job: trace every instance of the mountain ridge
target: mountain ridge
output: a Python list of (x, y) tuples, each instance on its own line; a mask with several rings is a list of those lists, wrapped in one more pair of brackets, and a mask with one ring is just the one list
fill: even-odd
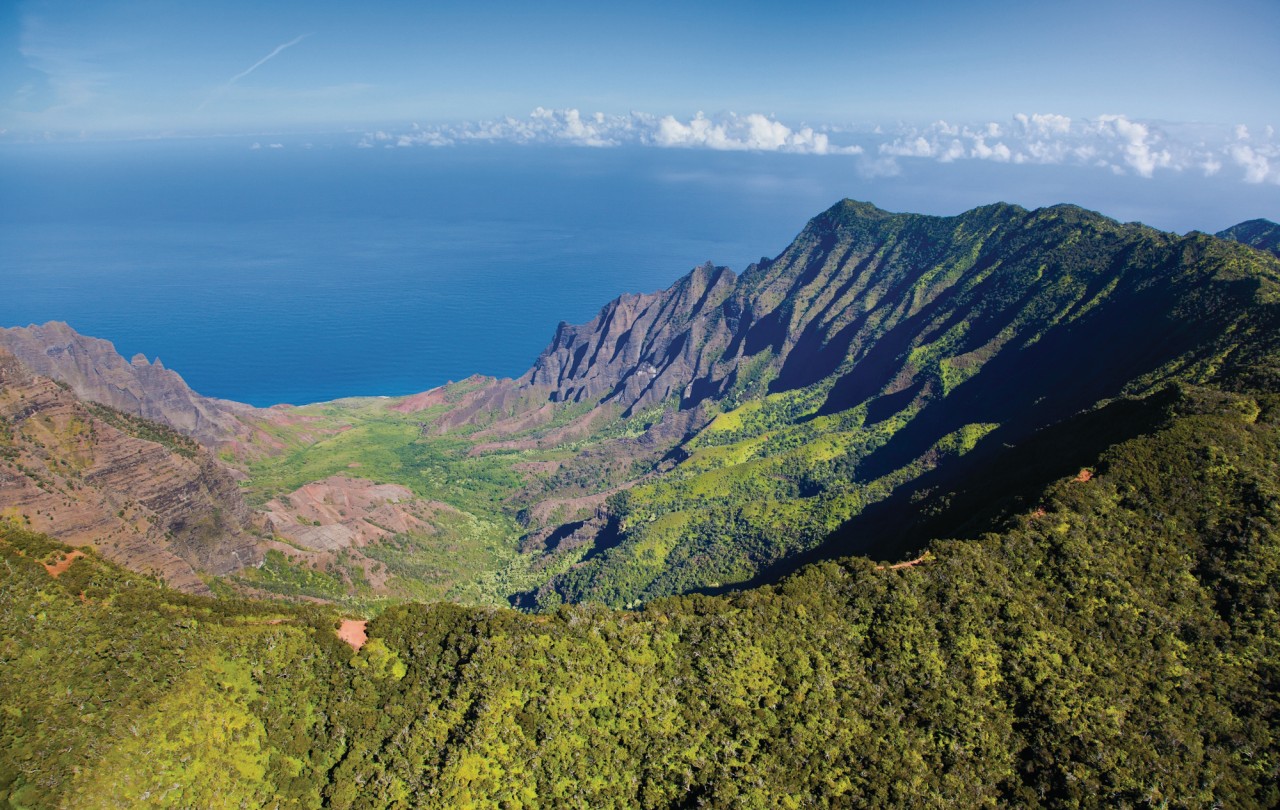
[(12, 354), (0, 346), (0, 512), (23, 525), (57, 536), (72, 545), (96, 547), (103, 556), (140, 572), (153, 573), (177, 589), (195, 593), (211, 592), (198, 573), (225, 575), (255, 564), (261, 559), (249, 527), (249, 511), (232, 476), (212, 454), (197, 443), (145, 421), (106, 407), (86, 405), (64, 384), (32, 372)]
[(141, 353), (126, 361), (109, 341), (81, 335), (64, 322), (51, 321), (45, 324), (22, 327), (0, 328), (0, 346), (8, 350), (35, 373), (67, 384), (80, 398), (109, 406), (123, 412), (165, 424), (210, 446), (225, 445), (245, 436), (248, 432), (242, 421), (257, 410), (248, 405), (205, 397), (193, 391), (177, 372), (165, 367), (158, 358), (152, 363)]
[(1240, 223), (1217, 233), (1217, 237), (1243, 243), (1255, 248), (1280, 256), (1280, 225), (1265, 219), (1258, 218)]
[[(717, 311), (703, 318), (722, 330), (701, 341), (707, 352), (691, 366), (710, 369), (704, 377), (691, 379), (680, 409), (697, 409), (704, 400), (730, 401), (808, 392), (822, 401), (808, 416), (831, 417), (865, 408), (857, 433), (897, 420), (887, 440), (851, 461), (856, 503), (904, 474), (954, 440), (961, 454), (983, 439), (1011, 443), (1108, 398), (1151, 391), (1165, 379), (1205, 380), (1263, 356), (1269, 349), (1223, 337), (1240, 328), (1258, 332), (1269, 345), (1278, 319), (1273, 302), (1280, 269), (1210, 236), (1166, 234), (1140, 225), (1123, 225), (1077, 206), (1063, 205), (1032, 211), (1001, 203), (950, 217), (893, 214), (845, 201), (816, 216), (779, 258), (748, 267)], [(596, 591), (599, 574), (584, 575), (627, 553), (609, 527), (629, 528), (625, 516), (596, 520), (606, 550), (571, 572), (561, 596), (574, 601), (598, 592), (613, 604), (688, 588), (689, 580), (645, 590)], [(707, 505), (690, 492), (673, 513), (665, 506), (650, 515), (684, 515), (674, 531), (684, 536), (706, 522)], [(784, 525), (799, 515), (756, 529), (776, 536), (756, 552), (767, 566), (793, 552)], [(845, 475), (827, 471), (817, 491), (790, 500), (824, 510), (813, 498)], [(732, 551), (729, 571), (759, 568)], [(665, 564), (660, 577), (687, 568), (687, 563)], [(644, 546), (645, 524), (629, 524)], [(726, 511), (718, 526), (741, 521)], [(711, 430), (712, 413), (694, 432)], [(863, 508), (851, 501), (846, 518)], [(668, 534), (663, 545), (684, 543)], [(634, 558), (616, 564), (631, 569)]]
[[(1253, 374), (1265, 388), (1276, 341), (1277, 262), (1235, 241), (1194, 233), (1182, 236), (1115, 221), (1069, 203), (1033, 210), (998, 202), (948, 217), (890, 212), (847, 199), (816, 215), (780, 255), (751, 265), (740, 275), (707, 262), (658, 293), (620, 295), (582, 325), (561, 324), (527, 372), (514, 380), (476, 377), (387, 403), (401, 458), (426, 458), (462, 483), (482, 469), (504, 481), (487, 505), (455, 487), (471, 505), (450, 518), (457, 527), (474, 518), (494, 531), (512, 522), (535, 586), (518, 598), (525, 605), (597, 599), (620, 605), (688, 591), (717, 590), (769, 578), (834, 543), (845, 552), (891, 557), (911, 550), (881, 528), (952, 479), (962, 457), (986, 447), (1016, 446), (1037, 432), (1118, 398), (1148, 397), (1172, 381), (1221, 384)], [(359, 450), (357, 436), (391, 436), (383, 420), (362, 423), (381, 406), (337, 403), (263, 411), (200, 397), (162, 366), (119, 358), (112, 348), (102, 364), (124, 378), (132, 406), (196, 431), (204, 443), (232, 454), (257, 504), (327, 481), (338, 481), (353, 505), (384, 484), (408, 485), (417, 505), (395, 521), (413, 527), (451, 496), (445, 490), (419, 486), (410, 467), (380, 465), (361, 480), (361, 462), (335, 454), (337, 443)], [(42, 343), (32, 329), (4, 331), (67, 384), (98, 395), (115, 390), (74, 362), (111, 348), (51, 324)], [(333, 565), (323, 554), (306, 564), (296, 537), (375, 538), (378, 532), (326, 508), (295, 516), (287, 506), (257, 521), (299, 565)], [(294, 471), (263, 478), (273, 457)], [(327, 460), (304, 476), (310, 447)], [(372, 561), (353, 575), (381, 583)], [(191, 423), (190, 407), (213, 414), (202, 423)], [(338, 552), (363, 559), (344, 539)]]

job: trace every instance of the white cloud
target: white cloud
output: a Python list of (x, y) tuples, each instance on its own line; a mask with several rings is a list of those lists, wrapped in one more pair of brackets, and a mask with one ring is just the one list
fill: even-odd
[(1270, 161), (1268, 156), (1246, 144), (1236, 144), (1229, 148), (1230, 156), (1236, 164), (1245, 170), (1244, 180), (1249, 183), (1261, 183), (1268, 180), (1280, 183), (1280, 171), (1273, 172)]
[(527, 116), (452, 125), (414, 126), (403, 132), (376, 131), (365, 133), (357, 145), (363, 148), (424, 146), (443, 147), (478, 141), (534, 145), (555, 144), (602, 148), (628, 146), (823, 155), (861, 155), (856, 171), (867, 177), (894, 176), (901, 171), (900, 161), (929, 160), (944, 163), (977, 159), (1019, 165), (1072, 165), (1149, 179), (1164, 171), (1198, 171), (1210, 177), (1233, 165), (1248, 183), (1280, 182), (1280, 147), (1273, 128), (1252, 132), (1243, 125), (1233, 127), (1150, 122), (1112, 113), (1094, 118), (1074, 118), (1054, 113), (1018, 113), (1006, 122), (949, 122), (941, 119), (927, 126), (855, 124), (816, 127), (790, 124), (760, 113), (708, 115), (700, 112), (689, 118), (636, 112), (619, 115), (537, 107)]
[[(1243, 169), (1243, 181), (1280, 183), (1280, 143), (1276, 142), (1274, 128), (1267, 127), (1264, 135), (1241, 125), (1233, 127), (1181, 124), (1159, 124), (1114, 114), (1079, 120), (1052, 113), (1018, 114), (1007, 124), (992, 122), (965, 124), (939, 121), (922, 128), (902, 126), (895, 132), (883, 133), (876, 148), (884, 161), (927, 159), (945, 163), (961, 160), (986, 160), (1024, 165), (1079, 165), (1150, 178), (1162, 171), (1199, 170), (1209, 177), (1220, 173), (1227, 164)], [(883, 161), (873, 171), (882, 174), (890, 169)]]
[(1022, 130), (1026, 133), (1041, 137), (1059, 136), (1068, 134), (1071, 128), (1072, 118), (1056, 114), (1030, 114), (1018, 113), (1013, 117), (1020, 125)]
[(903, 139), (880, 145), (879, 151), (883, 154), (898, 157), (919, 157), (924, 158), (933, 157), (938, 150), (937, 144), (921, 135), (912, 139)]
[(1003, 142), (999, 142), (992, 146), (986, 145), (984, 137), (976, 137), (974, 141), (972, 152), (973, 157), (1000, 162), (1009, 162), (1013, 156), (1011, 151)]
[[(701, 113), (683, 121), (669, 115), (660, 117), (639, 112), (622, 115), (608, 115), (600, 112), (585, 114), (576, 109), (548, 109), (538, 106), (528, 116), (431, 128), (415, 126), (409, 132), (396, 136), (398, 145), (447, 145), (467, 141), (483, 141), (525, 144), (562, 144), (603, 148), (632, 145), (672, 148), (698, 148), (733, 151), (783, 152), (819, 155), (838, 154), (857, 155), (863, 148), (854, 144), (833, 145), (830, 135), (808, 126), (792, 127), (774, 118), (757, 113), (742, 115), (731, 113), (713, 118)], [(358, 145), (368, 147), (390, 138), (386, 132), (365, 133)]]
[(1132, 121), (1121, 115), (1103, 115), (1098, 120), (1098, 131), (1104, 135), (1109, 135), (1122, 141), (1123, 161), (1141, 176), (1151, 178), (1156, 168), (1167, 168), (1174, 167), (1173, 155), (1167, 150), (1155, 148), (1160, 138), (1149, 129), (1146, 124)]

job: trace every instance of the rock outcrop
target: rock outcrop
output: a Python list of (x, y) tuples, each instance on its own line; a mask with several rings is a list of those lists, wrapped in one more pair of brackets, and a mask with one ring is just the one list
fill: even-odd
[(605, 306), (593, 320), (579, 327), (561, 322), (550, 345), (516, 386), (546, 389), (551, 402), (597, 401), (621, 404), (628, 412), (676, 398), (688, 398), (692, 381), (711, 373), (716, 349), (726, 345), (726, 318), (721, 306), (733, 291), (736, 279), (731, 269), (706, 264), (692, 271), (671, 288), (658, 293), (621, 296)]
[(213, 448), (245, 438), (251, 430), (240, 419), (250, 416), (257, 410), (247, 405), (204, 397), (194, 392), (177, 373), (165, 367), (158, 358), (153, 364), (140, 354), (127, 362), (109, 341), (82, 335), (63, 322), (51, 322), (38, 326), (0, 328), (0, 347), (5, 348), (34, 373), (66, 384), (80, 399), (109, 406), (120, 411), (164, 424)]

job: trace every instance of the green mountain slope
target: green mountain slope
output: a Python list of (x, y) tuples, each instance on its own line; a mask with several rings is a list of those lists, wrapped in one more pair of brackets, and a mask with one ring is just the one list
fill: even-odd
[[(1111, 220), (1069, 205), (1033, 211), (997, 204), (949, 218), (889, 214), (862, 203), (844, 202), (815, 219), (778, 259), (750, 267), (708, 316), (697, 367), (708, 370), (687, 384), (680, 409), (704, 417), (667, 453), (668, 467), (610, 498), (585, 559), (536, 593), (538, 604), (597, 599), (616, 605), (756, 579), (838, 535), (842, 549), (884, 558), (911, 550), (880, 514), (879, 522), (861, 519), (865, 509), (888, 498), (908, 505), (965, 468), (964, 456), (1016, 445), (1041, 430), (1114, 398), (1145, 396), (1169, 381), (1218, 382), (1272, 368), (1280, 313), (1275, 304), (1280, 264), (1247, 248), (1200, 234), (1181, 237)], [(908, 519), (910, 506), (893, 518)]]
[[(538, 614), (443, 603), (382, 605), (359, 651), (339, 641), (334, 607), (251, 601), (180, 594), (116, 567), (90, 548), (81, 555), (3, 515), (0, 527), (0, 807), (414, 807), (1275, 806), (1280, 803), (1280, 389), (1275, 259), (1253, 248), (1198, 233), (1179, 238), (1065, 206), (1035, 211), (992, 205), (951, 219), (892, 214), (845, 202), (815, 219), (787, 252), (738, 276), (705, 266), (666, 292), (618, 299), (586, 326), (564, 327), (528, 376), (511, 382), (478, 379), (404, 400), (334, 403), (281, 413), (267, 428), (277, 453), (254, 457), (245, 491), (284, 522), (299, 547), (337, 530), (305, 521), (331, 512), (416, 527), (359, 547), (408, 587), (432, 559), (454, 558), (430, 594), (460, 595), (469, 581), (479, 603), (522, 589), (531, 604), (604, 601), (641, 610), (568, 603)], [(307, 596), (317, 571), (274, 556), (248, 584)], [(353, 475), (391, 488), (377, 501)], [(336, 573), (319, 595), (343, 595)]]
[(1102, 409), (1096, 434), (1137, 432), (1100, 455), (1087, 482), (1068, 476), (1024, 492), (1023, 504), (976, 519), (971, 540), (937, 540), (925, 562), (903, 570), (880, 570), (862, 557), (822, 562), (778, 584), (730, 596), (662, 599), (635, 613), (567, 606), (543, 616), (439, 604), (393, 607), (369, 624), (370, 642), (356, 655), (333, 637), (336, 617), (324, 610), (183, 596), (132, 577), (91, 554), (54, 579), (40, 566), (62, 553), (58, 544), (11, 527), (0, 532), (0, 620), (7, 629), (0, 646), (0, 793), (15, 807), (253, 806), (363, 808), (491, 806), (667, 807), (672, 806), (1274, 806), (1280, 799), (1280, 616), (1280, 398), (1176, 385), (1159, 392), (1142, 411)]
[(1276, 255), (1280, 255), (1280, 225), (1265, 219), (1256, 219), (1240, 223), (1218, 233), (1217, 237), (1240, 242)]
[(400, 400), (362, 399), (256, 412), (240, 444), (222, 445), (223, 460), (249, 473), (243, 483), (263, 564), (214, 580), (217, 590), (337, 601), (364, 609), (418, 598), (548, 608), (566, 601), (632, 606), (665, 596), (769, 583), (809, 562), (852, 553), (892, 561), (916, 556), (936, 534), (949, 534), (1023, 489), (1090, 467), (1107, 447), (1137, 434), (1171, 382), (1262, 392), (1274, 388), (1280, 261), (1235, 240), (1257, 242), (1275, 230), (1263, 221), (1241, 224), (1220, 237), (1167, 234), (1065, 205), (1033, 211), (997, 203), (950, 218), (892, 213), (847, 200), (814, 218), (787, 250), (741, 274), (705, 264), (663, 292), (620, 296), (585, 325), (562, 324), (532, 368), (517, 380), (474, 378)]

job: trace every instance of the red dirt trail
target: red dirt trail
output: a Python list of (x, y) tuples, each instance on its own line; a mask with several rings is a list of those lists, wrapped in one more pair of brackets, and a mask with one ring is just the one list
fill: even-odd
[(342, 621), (341, 625), (337, 632), (338, 638), (349, 644), (357, 651), (367, 642), (366, 627), (368, 621), (348, 619)]
[(75, 560), (84, 556), (83, 552), (79, 550), (74, 550), (69, 553), (59, 561), (53, 564), (44, 564), (44, 567), (51, 577), (56, 578), (68, 569)]
[(918, 557), (913, 559), (893, 564), (887, 566), (881, 565), (877, 566), (877, 570), (897, 570), (914, 567), (930, 560), (932, 556), (931, 552), (926, 551)]

